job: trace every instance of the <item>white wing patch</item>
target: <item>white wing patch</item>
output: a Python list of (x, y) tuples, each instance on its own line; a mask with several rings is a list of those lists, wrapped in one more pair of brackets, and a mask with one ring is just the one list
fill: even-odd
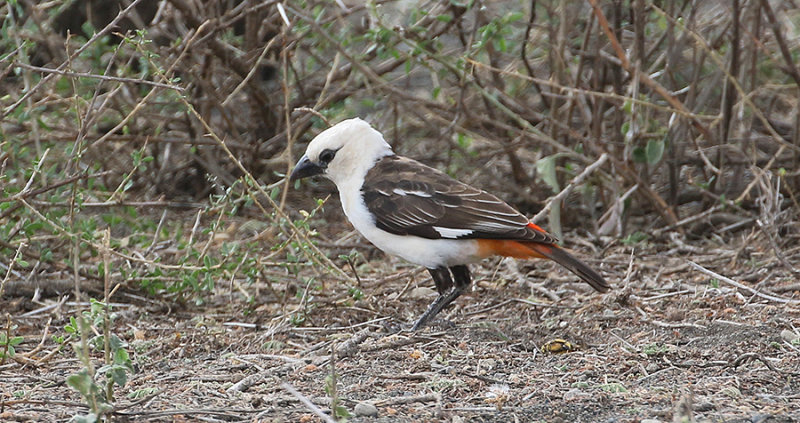
[(433, 229), (440, 234), (443, 238), (448, 238), (453, 239), (471, 234), (474, 230), (466, 229), (458, 229), (448, 228), (433, 226)]
[(399, 188), (395, 188), (394, 190), (393, 188), (393, 193), (401, 196), (412, 195), (420, 197), (427, 198), (431, 197), (431, 195), (425, 192), (421, 191), (406, 191)]

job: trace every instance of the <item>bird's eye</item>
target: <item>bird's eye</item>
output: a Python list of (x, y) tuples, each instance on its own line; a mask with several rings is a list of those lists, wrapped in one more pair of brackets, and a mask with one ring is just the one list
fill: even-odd
[(332, 161), (336, 153), (336, 150), (326, 149), (320, 153), (319, 158), (320, 163), (326, 165)]

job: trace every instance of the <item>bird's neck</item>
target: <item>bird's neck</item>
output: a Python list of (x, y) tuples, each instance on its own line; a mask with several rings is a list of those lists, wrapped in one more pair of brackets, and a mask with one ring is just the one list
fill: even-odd
[(341, 192), (345, 191), (360, 192), (366, 176), (369, 171), (382, 159), (388, 156), (392, 156), (395, 154), (390, 150), (376, 154), (374, 160), (363, 161), (359, 163), (354, 163), (346, 173), (334, 175), (330, 175), (332, 180), (336, 185), (338, 190)]
[[(344, 177), (334, 181), (337, 187), (342, 205), (346, 215), (353, 223), (361, 218), (356, 217), (366, 212), (366, 207), (364, 204), (362, 190), (367, 174), (378, 162), (386, 157), (395, 155), (390, 149), (387, 153), (378, 157), (373, 161), (368, 163), (368, 165), (356, 167)], [(361, 221), (366, 219), (365, 216)]]

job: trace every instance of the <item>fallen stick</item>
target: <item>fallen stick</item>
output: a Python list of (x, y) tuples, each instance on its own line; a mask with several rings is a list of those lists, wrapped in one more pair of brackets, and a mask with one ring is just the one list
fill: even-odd
[(755, 295), (765, 299), (782, 303), (793, 304), (800, 304), (800, 300), (793, 300), (784, 298), (762, 293), (757, 290), (707, 269), (691, 261), (687, 261), (691, 266), (703, 273), (713, 277), (738, 288), (745, 290)]
[(325, 423), (336, 423), (336, 421), (330, 416), (324, 413), (324, 411), (314, 404), (306, 397), (294, 388), (291, 384), (285, 382), (281, 384), (282, 388), (287, 391), (291, 394), (307, 407), (310, 411), (322, 419)]

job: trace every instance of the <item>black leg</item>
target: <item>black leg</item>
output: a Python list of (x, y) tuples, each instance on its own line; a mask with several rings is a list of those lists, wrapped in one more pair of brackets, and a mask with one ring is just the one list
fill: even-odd
[[(449, 270), (445, 268), (429, 269), (433, 277), (440, 295), (434, 301), (412, 327), (412, 330), (417, 330), (426, 324), (432, 319), (445, 307), (450, 304), (464, 292), (471, 282), (469, 270), (465, 265), (452, 266)], [(439, 288), (446, 286), (449, 288), (445, 293)], [(450, 277), (451, 271), (455, 279), (455, 285)], [(445, 283), (440, 283), (437, 277), (441, 278)], [(447, 277), (442, 277), (443, 273)]]
[(463, 289), (468, 288), (471, 283), (471, 277), (469, 269), (466, 265), (458, 265), (456, 266), (450, 267), (454, 280), (456, 286), (458, 286)]
[(436, 287), (436, 289), (440, 296), (445, 294), (453, 285), (453, 281), (450, 274), (449, 270), (445, 267), (437, 267), (439, 268), (428, 269), (428, 270), (432, 277)]
[(452, 273), (455, 284), (454, 290), (458, 292), (445, 303), (442, 305), (442, 309), (446, 307), (459, 296), (468, 289), (471, 283), (471, 278), (469, 268), (465, 265), (454, 266), (449, 268)]

